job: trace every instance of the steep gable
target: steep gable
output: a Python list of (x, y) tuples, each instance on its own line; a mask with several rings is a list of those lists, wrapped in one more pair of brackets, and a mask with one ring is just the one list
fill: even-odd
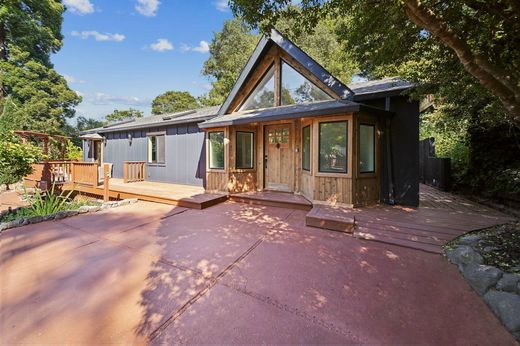
[(330, 99), (343, 100), (348, 100), (352, 98), (353, 92), (293, 43), (284, 37), (276, 30), (272, 30), (271, 35), (261, 39), (225, 101), (219, 111), (219, 115), (227, 114), (240, 110), (263, 108), (285, 105), (293, 103), (321, 101)]

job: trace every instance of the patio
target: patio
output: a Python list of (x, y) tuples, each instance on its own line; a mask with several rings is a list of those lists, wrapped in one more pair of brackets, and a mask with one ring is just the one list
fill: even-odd
[(136, 204), (91, 214), (9, 230), (0, 235), (1, 290), (0, 333), (3, 343), (258, 343), (468, 344), (479, 345), (515, 345), (514, 341), (484, 303), (459, 274), (456, 268), (438, 255), (402, 247), (357, 239), (346, 233), (326, 231), (305, 226), (306, 211), (230, 202), (225, 202), (204, 210), (196, 210), (140, 201)]

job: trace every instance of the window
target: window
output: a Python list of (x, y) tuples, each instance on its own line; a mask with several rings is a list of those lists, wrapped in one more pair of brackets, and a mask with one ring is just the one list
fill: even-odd
[(347, 173), (347, 133), (348, 125), (347, 121), (342, 121), (338, 122), (323, 122), (319, 124), (319, 172), (342, 173)]
[(236, 168), (247, 169), (252, 169), (254, 166), (254, 134), (251, 132), (236, 132)]
[(259, 83), (248, 97), (244, 103), (240, 108), (240, 110), (249, 110), (263, 108), (274, 107), (275, 103), (274, 84), (274, 67), (271, 66), (267, 73), (263, 76)]
[(375, 170), (375, 125), (360, 124), (360, 142), (359, 146), (360, 150), (359, 157), (359, 168), (361, 173), (373, 173)]
[(224, 169), (224, 132), (220, 131), (221, 132), (209, 132), (208, 136), (209, 142), (209, 169)]
[(158, 134), (152, 135), (148, 134), (148, 163), (165, 163), (165, 134)]
[(281, 84), (281, 104), (284, 105), (297, 104), (325, 100), (331, 100), (332, 98), (317, 86), (311, 82), (285, 62), (282, 62)]
[(310, 125), (308, 126), (303, 127), (302, 132), (302, 166), (303, 170), (310, 171), (310, 161), (311, 153), (310, 155), (311, 145), (311, 130)]
[(289, 143), (290, 133), (288, 128), (284, 128), (282, 129), (270, 129), (268, 132), (268, 143), (271, 144), (285, 144)]

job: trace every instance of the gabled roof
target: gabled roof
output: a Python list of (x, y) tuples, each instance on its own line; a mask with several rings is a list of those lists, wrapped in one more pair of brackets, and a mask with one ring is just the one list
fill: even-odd
[(221, 107), (218, 113), (220, 115), (226, 114), (231, 103), (235, 98), (266, 52), (275, 44), (309, 71), (308, 72), (328, 87), (334, 92), (338, 99), (350, 99), (353, 94), (349, 88), (330, 73), (291, 41), (286, 38), (273, 28), (269, 37), (262, 37), (234, 85), (230, 93)]
[(354, 101), (360, 101), (388, 96), (393, 96), (401, 94), (405, 90), (415, 87), (415, 84), (397, 77), (390, 77), (377, 80), (374, 80), (349, 84), (349, 88), (354, 92)]
[(310, 103), (306, 103), (260, 109), (234, 112), (216, 117), (199, 124), (199, 128), (210, 128), (242, 124), (254, 122), (260, 122), (319, 116), (324, 116), (346, 112), (368, 111), (374, 114), (389, 115), (393, 113), (347, 100), (328, 100), (326, 101), (318, 101)]
[(104, 133), (120, 131), (146, 128), (188, 123), (194, 123), (208, 120), (216, 116), (220, 105), (211, 107), (173, 113), (168, 113), (139, 118), (137, 118), (131, 121), (124, 121), (119, 123), (109, 124), (105, 126), (81, 132), (81, 134), (100, 133)]

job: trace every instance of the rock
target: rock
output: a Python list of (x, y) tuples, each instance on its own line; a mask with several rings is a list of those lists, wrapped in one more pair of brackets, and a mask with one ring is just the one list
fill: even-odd
[(490, 253), (493, 252), (493, 251), (495, 248), (491, 246), (487, 246), (483, 248), (482, 251), (486, 253)]
[(519, 342), (520, 342), (520, 332), (514, 332), (516, 333), (512, 333), (513, 337)]
[(8, 225), (9, 227), (9, 223), (7, 222), (2, 222), (4, 223), (0, 223), (0, 232), (5, 230), (9, 228)]
[(458, 239), (458, 244), (461, 245), (467, 245), (471, 246), (479, 242), (482, 238), (480, 235), (476, 234), (468, 234), (463, 236)]
[(43, 217), (44, 221), (46, 221), (50, 220), (55, 219), (56, 214), (54, 213), (52, 214), (50, 214)]
[(118, 202), (118, 206), (122, 206), (127, 205), (131, 203), (128, 199), (124, 199)]
[(511, 332), (520, 332), (520, 296), (510, 293), (493, 290), (491, 290), (485, 294), (484, 299), (493, 311), (500, 319), (507, 329)]
[(60, 211), (55, 214), (55, 219), (57, 220), (65, 218), (76, 215), (79, 213), (77, 210), (66, 210), (64, 211)]
[(461, 245), (447, 253), (447, 256), (450, 261), (451, 262), (459, 266), (459, 269), (462, 270), (462, 267), (468, 264), (479, 264), (483, 263), (483, 259), (481, 255), (477, 253), (474, 249), (467, 245)]
[(88, 213), (90, 211), (89, 206), (82, 206), (78, 209), (78, 213), (81, 214)]
[(34, 216), (29, 218), (28, 217), (28, 222), (31, 224), (39, 223), (45, 220), (44, 219), (42, 216)]
[(499, 280), (502, 276), (502, 271), (494, 267), (485, 265), (473, 264), (469, 264), (463, 267), (462, 272), (464, 276), (469, 282), (472, 288), (480, 294), (482, 295), (486, 293), (490, 288), (496, 285)]
[(24, 217), (20, 219), (19, 224), (21, 226), (30, 224), (29, 223), (29, 219), (28, 217)]
[(101, 210), (101, 206), (88, 206), (89, 213), (90, 212), (96, 212), (100, 210)]
[(496, 285), (496, 289), (501, 291), (505, 291), (509, 292), (516, 293), (518, 284), (519, 284), (520, 280), (520, 276), (515, 274), (509, 273), (504, 273), (502, 277), (498, 282)]
[(138, 202), (138, 199), (136, 198), (129, 198), (131, 199), (127, 199), (125, 200), (129, 201), (130, 204), (133, 204)]

